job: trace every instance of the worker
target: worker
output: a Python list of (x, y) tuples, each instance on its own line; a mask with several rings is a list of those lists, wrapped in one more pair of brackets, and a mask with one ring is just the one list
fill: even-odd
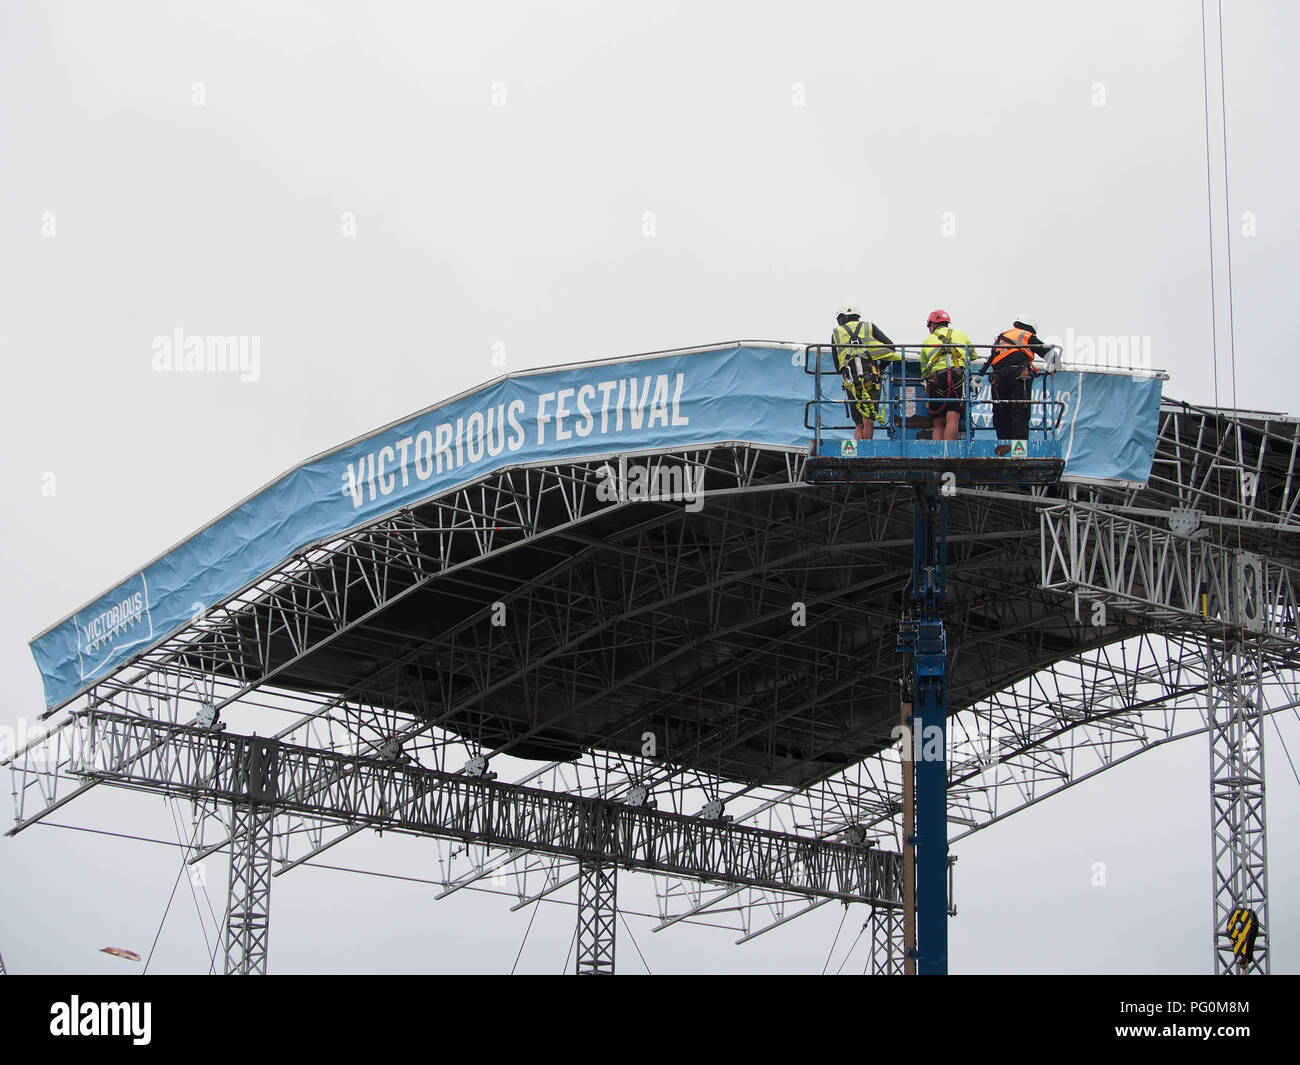
[(932, 440), (956, 440), (964, 398), (965, 369), (973, 353), (969, 337), (963, 332), (952, 327), (950, 316), (941, 308), (931, 312), (927, 320), (928, 335), (922, 345), (921, 368), (926, 390), (928, 412), (933, 421)]
[(844, 389), (848, 398), (846, 404), (855, 424), (855, 440), (872, 440), (878, 412), (882, 378), (881, 363), (899, 358), (892, 341), (871, 322), (862, 320), (859, 309), (851, 304), (845, 304), (839, 309), (831, 340), (835, 368), (841, 375)]
[(1038, 338), (1036, 319), (1030, 315), (1023, 315), (1014, 321), (1012, 327), (999, 334), (981, 374), (990, 375), (994, 426), (998, 440), (1024, 440), (1028, 437), (1033, 379), (1040, 366), (1035, 363), (1036, 356), (1046, 364), (1052, 350)]

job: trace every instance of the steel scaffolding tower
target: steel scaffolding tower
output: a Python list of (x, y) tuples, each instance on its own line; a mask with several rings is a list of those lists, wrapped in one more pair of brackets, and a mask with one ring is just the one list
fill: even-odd
[(229, 842), (228, 902), (225, 933), (225, 972), (229, 975), (264, 975), (267, 971), (272, 844), (275, 803), (279, 795), (279, 744), (275, 741), (250, 738), (232, 748), (230, 783), (231, 788)]
[(228, 908), (225, 933), (225, 972), (229, 975), (266, 975), (267, 968), (270, 907), (272, 822), (274, 815), (273, 807), (250, 801), (235, 801), (230, 803), (230, 858), (228, 882)]
[(615, 971), (616, 924), (617, 918), (617, 867), (612, 863), (584, 859), (579, 863), (578, 886), (578, 906), (575, 971), (577, 975), (613, 975)]
[(903, 922), (904, 912), (897, 908), (873, 908), (868, 918), (871, 948), (869, 973), (873, 975), (902, 975), (906, 972)]
[[(1222, 648), (1209, 647), (1207, 669), (1214, 680), (1209, 707), (1209, 748), (1211, 772), (1211, 815), (1213, 850), (1213, 913), (1215, 936), (1214, 967), (1217, 974), (1269, 973), (1268, 912), (1264, 764), (1264, 706), (1259, 648), (1248, 641), (1234, 640)], [(1234, 914), (1241, 910), (1249, 910), (1257, 937), (1250, 952), (1238, 952), (1231, 932)]]

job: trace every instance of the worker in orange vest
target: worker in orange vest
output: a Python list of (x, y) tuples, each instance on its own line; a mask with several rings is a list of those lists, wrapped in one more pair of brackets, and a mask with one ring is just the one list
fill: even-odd
[(1035, 363), (1035, 356), (1045, 361), (1049, 358), (1051, 349), (1038, 338), (1036, 321), (1032, 316), (1022, 315), (1013, 322), (1013, 326), (1000, 334), (995, 341), (989, 358), (982, 371), (983, 375), (991, 375), (991, 393), (993, 402), (993, 423), (999, 440), (1025, 440), (1028, 436), (1033, 378), (1039, 368)]

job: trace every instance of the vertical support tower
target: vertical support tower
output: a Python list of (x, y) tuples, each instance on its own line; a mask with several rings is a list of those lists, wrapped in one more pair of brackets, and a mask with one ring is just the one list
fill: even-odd
[(947, 692), (946, 687), (946, 638), (940, 607), (946, 593), (946, 532), (947, 502), (932, 485), (914, 487), (914, 555), (911, 593), (917, 615), (900, 623), (899, 650), (910, 657), (913, 675), (911, 733), (915, 786), (916, 856), (917, 972), (921, 975), (947, 974), (948, 863), (946, 793), (947, 786), (946, 747)]
[(225, 972), (229, 975), (263, 975), (267, 973), (274, 803), (278, 797), (278, 764), (279, 744), (276, 740), (251, 737), (244, 740), (236, 757), (238, 766), (235, 776), (237, 795), (231, 803), (230, 840), (230, 859), (225, 937)]
[(885, 907), (877, 906), (872, 908), (869, 919), (869, 928), (871, 940), (870, 974), (875, 975), (903, 975), (905, 971), (905, 954), (906, 950), (903, 927), (904, 911), (896, 907)]
[(232, 802), (230, 841), (231, 853), (228, 886), (228, 907), (225, 936), (226, 975), (266, 975), (269, 931), (269, 911), (271, 872), (271, 812), (269, 808), (253, 802)]
[[(1206, 671), (1211, 683), (1208, 710), (1210, 751), (1213, 864), (1214, 968), (1216, 974), (1269, 974), (1264, 748), (1263, 663), (1258, 645), (1234, 632), (1225, 646), (1206, 645)], [(1249, 936), (1253, 948), (1248, 958), (1244, 941)]]
[(593, 860), (583, 860), (579, 864), (576, 975), (614, 975), (615, 969), (616, 920), (617, 916), (616, 899), (617, 867), (612, 863)]

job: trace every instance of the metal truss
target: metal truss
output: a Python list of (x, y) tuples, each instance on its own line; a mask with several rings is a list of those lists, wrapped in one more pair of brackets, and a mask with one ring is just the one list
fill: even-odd
[[(1271, 710), (1265, 690), (1270, 668), (1290, 671), (1300, 657), (1300, 613), (1297, 609), (1296, 496), (1294, 422), (1288, 436), (1220, 416), (1196, 422), (1195, 443), (1188, 439), (1183, 418), (1166, 417), (1161, 431), (1172, 454), (1161, 463), (1176, 470), (1180, 506), (1164, 515), (1168, 529), (1152, 524), (1159, 511), (1072, 502), (1043, 510), (1043, 586), (1090, 600), (1093, 608), (1112, 608), (1162, 624), (1205, 633), (1206, 722), (1210, 753), (1214, 961), (1215, 973), (1265, 973), (1269, 972), (1264, 749), (1264, 717)], [(1257, 936), (1250, 952), (1234, 952), (1234, 919), (1245, 910)]]
[(311, 816), (329, 822), (456, 839), (483, 845), (548, 853), (574, 860), (594, 860), (639, 869), (788, 892), (802, 896), (895, 905), (900, 901), (901, 870), (898, 855), (877, 849), (803, 837), (575, 795), (552, 793), (478, 777), (304, 748), (275, 741), (103, 712), (77, 717), (65, 731), (82, 733), (70, 746), (78, 758), (45, 770), (39, 748), (27, 748), (22, 757), (24, 771), (48, 777), (51, 773), (136, 789), (242, 804), (254, 800), (274, 805), (275, 810)]
[(871, 951), (869, 969), (870, 975), (905, 975), (904, 927), (904, 916), (901, 909), (873, 908), (869, 918), (869, 933), (871, 937)]
[[(1204, 710), (1212, 682), (1200, 642), (1150, 634), (1061, 661), (954, 719), (951, 818), (963, 829), (956, 840), (1155, 746), (1206, 731)], [(737, 805), (748, 796), (722, 782), (696, 781), (696, 787), (725, 796), (739, 821), (829, 834), (865, 824), (880, 843), (891, 841), (900, 804), (901, 778), (897, 757), (890, 752), (807, 789), (752, 789), (748, 809)], [(503, 846), (468, 839), (445, 846), (439, 881), (444, 894), (463, 889), (490, 891), (510, 898), (516, 908), (554, 896), (576, 880), (564, 858), (537, 852), (525, 843)], [(736, 929), (742, 943), (816, 908), (821, 902), (770, 890), (660, 878), (658, 931), (684, 922)], [(643, 778), (649, 767), (627, 758), (614, 763), (588, 756), (582, 763), (551, 766), (526, 776), (571, 793), (626, 790), (628, 782)], [(292, 814), (280, 816), (281, 872), (312, 860), (331, 842), (318, 818)], [(41, 765), (86, 749), (72, 728), (52, 733), (44, 759), (29, 751), (28, 779), (41, 781), (47, 794), (57, 795), (60, 777), (33, 773)], [(1262, 687), (1268, 713), (1298, 703), (1300, 696), (1288, 671), (1265, 673)], [(332, 841), (391, 821), (355, 822)]]
[(579, 862), (578, 887), (578, 920), (576, 936), (576, 964), (575, 971), (577, 975), (613, 975), (615, 970), (617, 865), (589, 859)]
[[(1068, 598), (1076, 622), (1107, 627), (1117, 620), (1093, 609), (1108, 604), (1140, 635), (1060, 657), (966, 709), (954, 720), (949, 819), (963, 828), (953, 842), (1147, 750), (1178, 739), (1213, 732), (1208, 723), (1218, 687), (1198, 632), (1214, 647), (1225, 647), (1226, 625), (1239, 625), (1261, 651), (1255, 704), (1260, 716), (1297, 706), (1295, 581), (1300, 477), (1296, 477), (1297, 421), (1288, 417), (1167, 404), (1161, 413), (1155, 468), (1148, 488), (1120, 491), (1071, 485), (1066, 503), (1032, 492), (1022, 503), (1040, 510), (1042, 589)], [(899, 843), (899, 761), (886, 751), (851, 770), (790, 795), (781, 810), (790, 820), (828, 831), (858, 824)], [(1262, 868), (1263, 843), (1261, 774), (1258, 843), (1239, 832), (1233, 844), (1216, 843), (1216, 864), (1227, 854), (1240, 866)], [(1232, 873), (1216, 873), (1216, 899), (1234, 894)], [(1230, 916), (1216, 900), (1216, 935)], [(741, 919), (742, 942), (762, 933)], [(1267, 965), (1266, 940), (1261, 940), (1255, 967)], [(691, 912), (695, 919), (707, 918), (710, 907), (696, 905)]]
[[(443, 757), (447, 745), (462, 751), (464, 739), (438, 734), (437, 725), (472, 712), (523, 674), (519, 667), (545, 669), (545, 657), (520, 650), (539, 634), (555, 630), (551, 603), (530, 601), (521, 623), (510, 628), (497, 647), (483, 647), (476, 637), (499, 589), (475, 587), (478, 609), (439, 636), (408, 649), (391, 640), (375, 649), (373, 671), (345, 691), (326, 697), (276, 686), (313, 654), (338, 639), (359, 634), (376, 615), (437, 578), (453, 589), (459, 573), (486, 556), (507, 554), (527, 541), (558, 540), (550, 548), (570, 584), (554, 586), (555, 598), (589, 599), (571, 584), (577, 526), (593, 515), (627, 505), (597, 501), (594, 485), (603, 462), (510, 471), (414, 511), (407, 510), (346, 537), (303, 552), (274, 574), (197, 618), (193, 627), (124, 667), (68, 705), (70, 711), (103, 709), (181, 723), (247, 711), (253, 728), (270, 712), (287, 716), (290, 723), (277, 737), (327, 749), (385, 756), (423, 742), (422, 757), (438, 768), (456, 768)], [(768, 482), (789, 486), (801, 480), (802, 455), (784, 452), (759, 475), (756, 450), (738, 446), (656, 457), (707, 468), (718, 493), (761, 490)], [(512, 668), (494, 671), (492, 659)], [(429, 706), (445, 708), (430, 718)], [(432, 655), (437, 668), (423, 668)]]
[(270, 906), (271, 872), (274, 806), (250, 801), (232, 801), (230, 805), (230, 859), (228, 881), (228, 908), (225, 933), (225, 971), (227, 975), (263, 975), (267, 974)]
[[(254, 838), (272, 840), (264, 868), (280, 876), (368, 829), (430, 835), (437, 849), (439, 898), (463, 889), (496, 893), (516, 907), (574, 897), (585, 863), (650, 872), (657, 892), (656, 930), (697, 923), (734, 930), (743, 943), (836, 899), (874, 897), (882, 925), (897, 902), (902, 773), (888, 730), (897, 719), (895, 632), (911, 549), (910, 508), (903, 493), (806, 487), (802, 450), (735, 444), (509, 470), (306, 550), (69, 703), (50, 735), (12, 758), (17, 832), (102, 783), (191, 796), (202, 806), (206, 826), (192, 858), (243, 847), (250, 833), (231, 811), (254, 808), (247, 789), (248, 731), (275, 735), (275, 799)], [(1257, 718), (1296, 704), (1294, 585), (1300, 492), (1295, 419), (1165, 404), (1150, 485), (1128, 489), (1071, 484), (1016, 493), (963, 492), (951, 501), (949, 620), (953, 689), (949, 769), (953, 842), (1158, 745), (1213, 731), (1213, 708), (1231, 698), (1211, 664), (1243, 626), (1245, 570), (1255, 572), (1262, 619), (1245, 646), (1258, 648)], [(597, 473), (635, 461), (705, 468), (710, 502), (694, 523), (673, 506), (600, 501)], [(432, 590), (444, 615), (437, 626), (390, 622), (404, 610), (420, 616)], [(486, 757), (509, 784), (460, 769)], [(615, 818), (607, 849), (590, 844), (601, 817)], [(349, 662), (348, 682), (334, 685), (321, 663)], [(805, 606), (809, 624), (791, 631), (791, 602)], [(185, 727), (218, 716), (228, 733)], [(642, 753), (644, 732), (656, 732), (660, 750)], [(500, 605), (511, 623), (495, 629), (489, 618)], [(730, 821), (697, 817), (711, 803)]]
[(1085, 598), (1091, 603), (1134, 613), (1152, 623), (1183, 626), (1191, 629), (1241, 625), (1256, 641), (1284, 658), (1300, 655), (1297, 592), (1300, 568), (1195, 535), (1207, 530), (1185, 523), (1179, 532), (1077, 503), (1066, 503), (1042, 510), (1042, 587)]
[(1191, 511), (1214, 523), (1229, 522), (1245, 529), (1246, 549), (1295, 557), (1295, 544), (1280, 534), (1293, 533), (1300, 524), (1300, 471), (1297, 466), (1300, 419), (1279, 413), (1229, 410), (1165, 400), (1161, 408), (1152, 473), (1145, 487), (1104, 493), (1109, 501), (1154, 512), (1155, 516), (1167, 519), (1171, 512)]
[[(1268, 910), (1264, 764), (1264, 699), (1260, 681), (1263, 670), (1257, 642), (1207, 646), (1207, 669), (1214, 681), (1210, 707), (1209, 747), (1211, 770), (1211, 814), (1213, 849), (1213, 913), (1215, 933), (1214, 970), (1217, 974), (1268, 974), (1270, 970), (1268, 943)], [(1251, 953), (1235, 953), (1231, 927), (1234, 912), (1250, 910), (1257, 934)]]
[[(229, 975), (266, 975), (267, 969), (273, 829), (280, 782), (280, 745), (273, 740), (230, 737), (222, 780), (224, 788), (217, 792), (230, 799), (228, 895), (225, 935), (225, 972)], [(120, 745), (99, 746), (101, 738), (92, 721), (87, 738), (79, 748), (82, 754), (107, 755)], [(153, 736), (145, 740), (153, 754), (170, 758), (175, 746), (165, 737)], [(126, 771), (125, 761), (110, 762), (118, 774)]]
[[(1210, 734), (1208, 712), (1215, 698), (1217, 669), (1211, 669), (1204, 639), (1193, 635), (1152, 633), (1092, 650), (1059, 662), (960, 713), (950, 721), (949, 821), (956, 830), (953, 843), (1150, 750), (1181, 739)], [(819, 833), (845, 833), (855, 826), (888, 847), (901, 844), (902, 762), (892, 749), (850, 770), (772, 801), (775, 805), (754, 817), (764, 823), (796, 824)], [(669, 883), (661, 888), (665, 905), (659, 928), (670, 927), (680, 915), (694, 923), (716, 923), (741, 933), (739, 943), (785, 923), (766, 898), (753, 898), (717, 891), (707, 898), (690, 900)], [(1263, 660), (1257, 690), (1261, 716), (1300, 706), (1300, 688), (1292, 668)]]
[[(66, 706), (73, 710), (112, 706), (128, 711), (148, 710), (178, 720), (202, 707), (226, 708), (256, 688), (270, 685), (304, 659), (436, 579), (446, 580), (485, 557), (504, 555), (533, 540), (560, 538), (592, 516), (629, 503), (611, 505), (596, 494), (607, 459), (580, 463), (509, 469), (415, 508), (407, 508), (347, 535), (302, 551), (270, 575), (196, 616), (194, 625), (119, 668)], [(758, 458), (774, 452), (738, 445), (724, 448), (656, 453), (640, 456), (670, 467), (693, 466), (707, 471), (711, 493), (746, 491), (776, 484), (801, 484), (805, 457), (799, 451), (780, 451), (781, 469), (776, 478), (770, 464), (760, 471)], [(555, 546), (557, 561), (570, 556), (570, 544)], [(400, 663), (390, 658), (379, 664), (390, 674)]]

